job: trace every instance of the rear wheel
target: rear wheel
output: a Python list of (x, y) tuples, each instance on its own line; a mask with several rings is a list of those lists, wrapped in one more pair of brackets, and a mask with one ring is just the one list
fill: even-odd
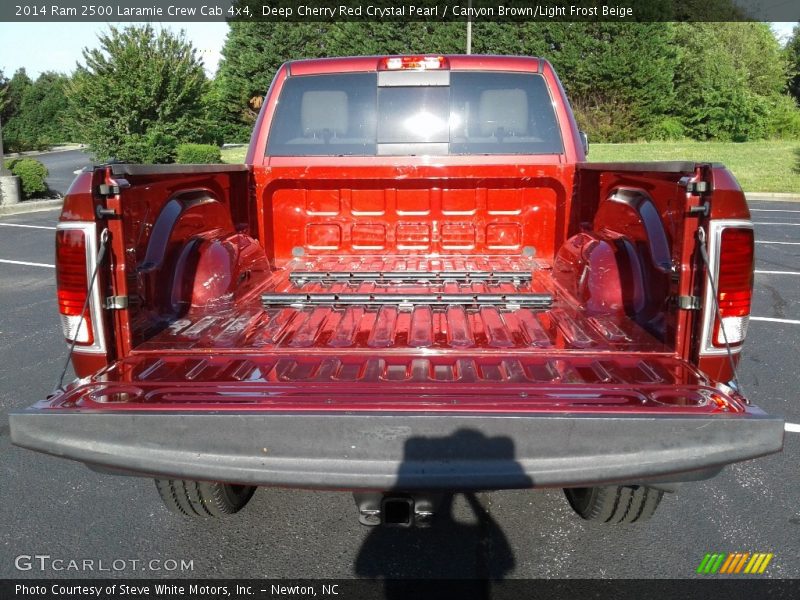
[(570, 505), (576, 513), (584, 519), (595, 522), (612, 523), (629, 523), (645, 521), (652, 517), (662, 498), (664, 492), (645, 486), (605, 486), (585, 488), (565, 488), (564, 492)]
[(220, 517), (236, 513), (248, 503), (257, 487), (242, 485), (235, 485), (216, 482), (203, 482), (191, 480), (180, 480), (154, 479), (157, 489), (166, 507), (172, 512), (186, 516), (199, 517)]

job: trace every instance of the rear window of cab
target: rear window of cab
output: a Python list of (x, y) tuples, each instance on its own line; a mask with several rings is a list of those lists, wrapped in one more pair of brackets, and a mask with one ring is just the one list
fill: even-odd
[(559, 127), (545, 80), (541, 75), (530, 73), (433, 71), (427, 72), (325, 74), (289, 77), (284, 84), (269, 133), (267, 156), (344, 156), (502, 154), (560, 154), (563, 150)]

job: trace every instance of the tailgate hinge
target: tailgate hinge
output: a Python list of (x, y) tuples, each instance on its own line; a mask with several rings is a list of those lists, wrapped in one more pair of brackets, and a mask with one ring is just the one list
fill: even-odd
[(682, 295), (674, 297), (675, 304), (678, 308), (682, 310), (702, 310), (702, 304), (700, 296), (689, 295)]
[(712, 193), (712, 186), (709, 182), (705, 181), (688, 181), (685, 183), (686, 191), (689, 193), (695, 195), (704, 195)]
[(687, 212), (689, 216), (701, 215), (708, 218), (710, 212), (710, 205), (707, 199), (713, 192), (713, 187), (711, 182), (688, 177), (682, 177), (678, 184), (685, 188), (687, 193), (700, 198), (700, 204), (689, 207)]
[(710, 214), (710, 205), (707, 203), (704, 204), (690, 207), (688, 210), (688, 215), (695, 215), (699, 214), (706, 217)]
[(99, 196), (106, 197), (118, 195), (122, 189), (126, 189), (130, 187), (130, 183), (125, 179), (116, 179), (113, 184), (104, 183), (99, 185), (97, 189), (97, 193)]
[(128, 308), (129, 304), (129, 298), (126, 296), (110, 296), (105, 298), (104, 307), (108, 310), (123, 310)]
[[(112, 184), (106, 183), (100, 184), (97, 188), (97, 195), (104, 199), (119, 195), (121, 190), (129, 188), (131, 184), (125, 179), (116, 179)], [(113, 209), (104, 207), (101, 205), (97, 205), (95, 211), (96, 217), (99, 219), (104, 219), (116, 217), (119, 214)]]

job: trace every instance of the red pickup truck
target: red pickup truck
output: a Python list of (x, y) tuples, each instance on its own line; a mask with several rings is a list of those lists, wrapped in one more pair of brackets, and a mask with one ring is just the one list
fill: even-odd
[(587, 144), (552, 66), (543, 59), (493, 56), (391, 56), (306, 60), (284, 63), (265, 97), (244, 165), (105, 165), (78, 175), (66, 198), (56, 234), (58, 308), (78, 379), (38, 404), (10, 415), (11, 436), (16, 445), (85, 463), (96, 470), (152, 477), (167, 507), (185, 515), (220, 515), (239, 511), (259, 486), (352, 490), (363, 524), (430, 524), (441, 494), (471, 490), (560, 487), (579, 516), (607, 523), (646, 520), (677, 483), (709, 478), (728, 464), (781, 451), (784, 422), (760, 410), (739, 393), (734, 370), (746, 334), (753, 283), (753, 229), (744, 196), (732, 175), (722, 165), (685, 162), (587, 163)]

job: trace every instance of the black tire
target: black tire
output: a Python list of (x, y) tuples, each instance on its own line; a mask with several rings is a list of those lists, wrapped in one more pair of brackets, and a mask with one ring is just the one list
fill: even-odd
[(254, 494), (256, 487), (252, 486), (184, 480), (155, 479), (155, 483), (160, 496), (166, 506), (170, 511), (184, 516), (199, 517), (221, 517), (236, 513), (246, 505)]
[(646, 521), (652, 517), (662, 498), (664, 492), (645, 486), (605, 486), (586, 488), (565, 488), (564, 492), (570, 505), (579, 516), (588, 521), (607, 523), (630, 523)]

